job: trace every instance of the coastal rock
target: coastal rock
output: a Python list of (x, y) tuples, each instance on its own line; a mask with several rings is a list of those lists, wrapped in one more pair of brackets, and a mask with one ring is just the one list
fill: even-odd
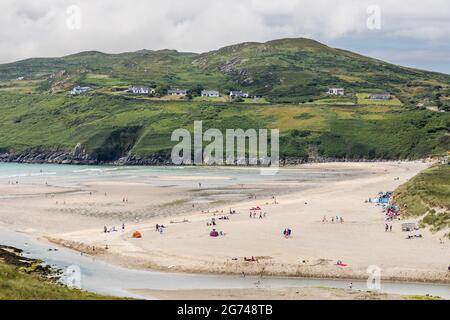
[[(124, 165), (135, 166), (173, 166), (170, 154), (155, 154), (142, 156), (138, 155), (128, 155), (113, 161), (107, 162), (100, 161), (94, 156), (89, 155), (81, 144), (77, 144), (75, 148), (71, 152), (63, 151), (26, 151), (18, 153), (5, 152), (0, 154), (0, 162), (31, 163), (73, 164), (93, 165), (102, 164)], [(280, 166), (284, 166), (297, 165), (307, 163), (336, 162), (363, 162), (386, 161), (385, 159), (364, 159), (336, 158), (324, 157), (316, 155), (308, 155), (304, 157), (280, 157)], [(245, 167), (248, 163), (238, 164)]]

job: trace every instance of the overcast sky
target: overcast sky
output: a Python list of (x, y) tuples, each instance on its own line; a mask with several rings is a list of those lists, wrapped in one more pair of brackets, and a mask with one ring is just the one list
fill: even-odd
[[(305, 37), (312, 38), (332, 46), (350, 50), (398, 64), (443, 72), (450, 73), (450, 0), (316, 0), (312, 1), (298, 0), (88, 0), (0, 0), (0, 64), (30, 57), (60, 56), (87, 50), (96, 50), (113, 53), (143, 49), (159, 49), (168, 48), (183, 51), (202, 52), (245, 41), (264, 41), (287, 37)], [(377, 20), (379, 7), (381, 20)]]

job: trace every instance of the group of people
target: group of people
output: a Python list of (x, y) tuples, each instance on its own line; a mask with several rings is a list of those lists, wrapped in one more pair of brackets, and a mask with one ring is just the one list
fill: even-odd
[[(109, 230), (107, 226), (104, 226), (103, 231), (105, 233), (116, 232), (118, 231), (115, 226), (112, 226)], [(122, 232), (126, 231), (125, 230), (125, 225), (123, 222), (121, 226)]]
[[(261, 219), (266, 218), (267, 214), (266, 212), (262, 212), (260, 209), (259, 214), (259, 219)], [(252, 218), (256, 218), (258, 214), (257, 211), (250, 211), (249, 217)]]
[(288, 228), (287, 228), (283, 231), (283, 235), (287, 238), (291, 236), (292, 234), (292, 230)]
[(156, 224), (155, 229), (155, 231), (161, 233), (159, 234), (163, 234), (165, 228), (166, 228), (165, 226), (161, 224), (162, 225)]
[(216, 223), (215, 218), (212, 218), (211, 221), (207, 221), (206, 226), (216, 226)]
[(212, 230), (209, 234), (210, 237), (216, 237), (223, 236), (226, 234), (222, 231), (217, 231), (216, 229), (212, 229)]
[(393, 228), (392, 224), (387, 224), (386, 222), (385, 227), (385, 232), (392, 232), (392, 228)]
[[(340, 216), (336, 215), (331, 218), (331, 223), (344, 223), (344, 220), (342, 216)], [(322, 223), (327, 223), (328, 221), (326, 216), (324, 216), (322, 220)]]

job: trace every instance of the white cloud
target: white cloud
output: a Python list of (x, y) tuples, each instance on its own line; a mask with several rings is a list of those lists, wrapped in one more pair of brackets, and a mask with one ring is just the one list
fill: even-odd
[[(86, 50), (98, 50), (108, 52), (132, 51), (144, 48), (151, 49), (171, 48), (186, 51), (201, 52), (244, 41), (262, 41), (283, 37), (309, 37), (322, 41), (334, 41), (347, 36), (368, 34), (377, 32), (379, 37), (411, 39), (410, 41), (435, 40), (450, 42), (450, 2), (446, 0), (411, 0), (407, 1), (389, 0), (317, 0), (313, 2), (305, 0), (137, 0), (130, 1), (108, 0), (82, 0), (2, 0), (0, 4), (0, 63), (35, 56), (58, 56)], [(367, 14), (366, 10), (369, 5), (380, 5), (382, 16), (382, 30), (369, 31), (366, 26)], [(81, 30), (71, 30), (66, 26), (67, 14), (66, 9), (71, 5), (78, 5), (81, 9)]]

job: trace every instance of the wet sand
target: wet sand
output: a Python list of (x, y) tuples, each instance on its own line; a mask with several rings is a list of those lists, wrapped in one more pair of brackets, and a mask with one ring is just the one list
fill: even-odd
[(350, 290), (323, 288), (286, 288), (280, 289), (276, 288), (266, 289), (261, 288), (259, 289), (236, 289), (214, 290), (143, 290), (135, 289), (129, 291), (144, 297), (166, 300), (403, 300), (407, 298), (400, 295)]

